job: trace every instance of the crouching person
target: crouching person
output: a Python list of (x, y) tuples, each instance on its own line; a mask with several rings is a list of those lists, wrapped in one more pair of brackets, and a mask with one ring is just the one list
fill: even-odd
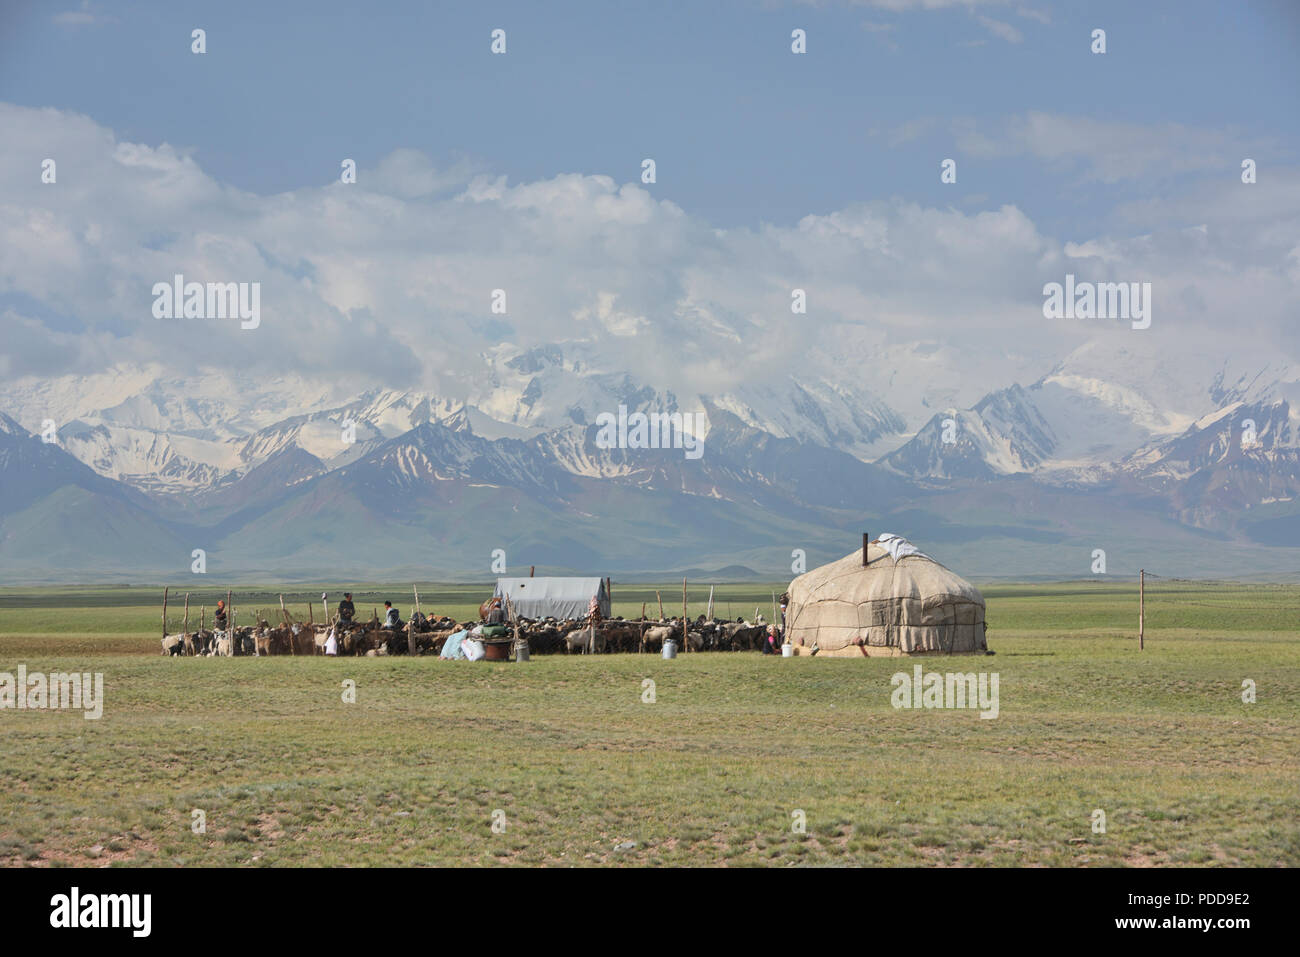
[(782, 640), (780, 631), (775, 624), (769, 626), (762, 642), (762, 650), (763, 654), (781, 655), (781, 648)]
[(384, 621), (381, 627), (385, 629), (400, 629), (401, 625), (400, 614), (397, 608), (393, 607), (391, 601), (384, 601), (386, 612)]

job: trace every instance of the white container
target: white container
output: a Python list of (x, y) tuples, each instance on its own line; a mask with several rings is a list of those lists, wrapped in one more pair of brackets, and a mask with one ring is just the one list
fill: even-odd
[(522, 640), (514, 642), (515, 662), (526, 662), (530, 660), (529, 653), (529, 646), (527, 642)]
[(664, 642), (662, 649), (662, 659), (674, 659), (677, 655), (677, 643), (674, 639), (669, 639)]
[(782, 657), (787, 658), (793, 657), (794, 647), (791, 643), (787, 642), (782, 645)]

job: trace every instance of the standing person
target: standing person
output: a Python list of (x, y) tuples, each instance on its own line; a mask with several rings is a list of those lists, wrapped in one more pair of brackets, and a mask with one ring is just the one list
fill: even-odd
[(214, 615), (214, 630), (225, 632), (227, 627), (227, 614), (224, 599), (219, 599), (217, 603)]
[(355, 614), (355, 608), (352, 598), (352, 593), (349, 592), (344, 594), (344, 599), (339, 602), (338, 608), (339, 624), (343, 627), (347, 627), (351, 625)]
[(593, 596), (590, 601), (589, 608), (589, 634), (587, 648), (594, 652), (596, 649), (596, 637), (597, 629), (603, 620), (600, 609), (598, 598)]

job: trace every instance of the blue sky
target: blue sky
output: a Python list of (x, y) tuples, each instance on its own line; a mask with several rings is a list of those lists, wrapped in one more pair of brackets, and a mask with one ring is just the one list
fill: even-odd
[[(964, 155), (953, 124), (982, 129), (1027, 110), (1084, 116), (1111, 123), (1169, 124), (1224, 131), (1269, 159), (1295, 159), (1300, 58), (1300, 8), (1283, 2), (956, 3), (929, 10), (905, 0), (874, 3), (646, 2), (592, 3), (92, 3), (9, 2), (0, 21), (0, 100), (85, 113), (123, 139), (190, 150), (210, 176), (263, 195), (331, 181), (343, 156), (369, 167), (398, 146), (421, 150), (440, 166), (462, 160), (518, 183), (577, 171), (633, 181), (647, 155), (659, 164), (655, 194), (718, 226), (786, 223), (858, 202), (895, 196), (923, 203), (989, 207), (1014, 202), (1044, 228), (1073, 239), (1096, 227), (1114, 203), (1170, 190), (1179, 173), (1111, 183), (1091, 181), (1033, 155)], [(950, 155), (960, 163), (957, 189), (939, 184), (938, 163)], [(809, 53), (793, 56), (788, 35), (795, 26), (808, 31)], [(508, 54), (489, 54), (489, 32), (497, 26), (507, 30)], [(189, 53), (189, 32), (198, 25), (207, 30), (208, 54)], [(1107, 55), (1088, 51), (1093, 27), (1107, 29)]]

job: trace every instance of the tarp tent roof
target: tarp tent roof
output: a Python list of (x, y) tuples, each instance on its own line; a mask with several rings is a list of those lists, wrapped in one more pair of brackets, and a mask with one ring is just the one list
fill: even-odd
[(820, 654), (835, 656), (865, 656), (917, 654), (981, 653), (985, 651), (985, 600), (974, 586), (896, 536), (883, 536), (868, 547), (869, 565), (863, 566), (861, 549), (798, 577), (790, 584), (786, 624), (786, 637), (805, 655), (816, 645)]
[(552, 617), (559, 619), (580, 619), (589, 616), (591, 598), (597, 597), (602, 617), (610, 617), (610, 601), (603, 579), (596, 577), (585, 578), (573, 577), (524, 577), (520, 578), (498, 578), (495, 596), (508, 596), (517, 616), (533, 619)]

